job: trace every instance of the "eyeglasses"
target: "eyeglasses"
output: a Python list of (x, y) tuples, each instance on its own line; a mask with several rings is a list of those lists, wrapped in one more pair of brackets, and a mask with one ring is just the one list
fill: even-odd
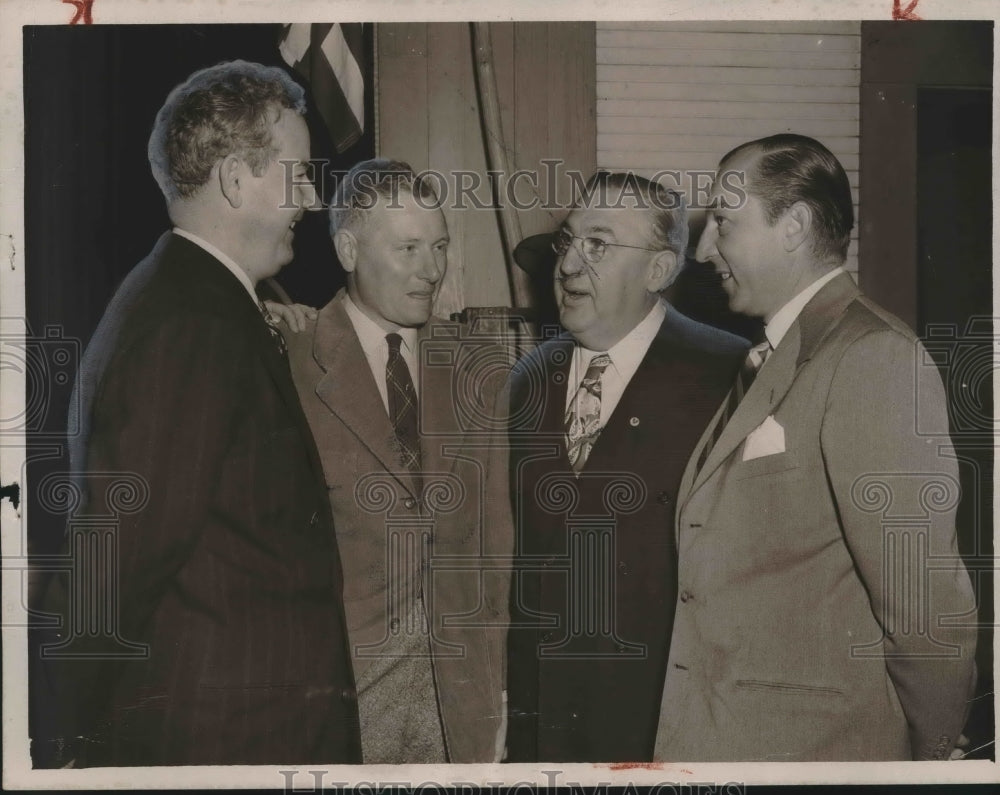
[(553, 234), (551, 245), (554, 252), (560, 257), (564, 255), (575, 239), (581, 241), (581, 252), (585, 261), (591, 264), (596, 264), (602, 259), (608, 246), (613, 246), (648, 251), (656, 251), (660, 249), (608, 242), (596, 237), (581, 237), (573, 235), (566, 229), (561, 229)]

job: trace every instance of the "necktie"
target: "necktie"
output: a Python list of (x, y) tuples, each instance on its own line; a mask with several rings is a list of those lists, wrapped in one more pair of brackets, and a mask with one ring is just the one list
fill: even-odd
[(287, 347), (283, 337), (278, 327), (280, 321), (270, 313), (263, 301), (259, 301), (259, 308), (268, 327), (268, 330), (278, 350), (279, 354), (284, 358), (287, 354)]
[(410, 471), (419, 472), (421, 467), (417, 415), (417, 397), (409, 370), (400, 352), (402, 337), (397, 333), (386, 334), (389, 352), (386, 368), (386, 383), (390, 418), (399, 448), (401, 465)]
[(611, 361), (608, 353), (601, 353), (593, 357), (566, 414), (565, 423), (568, 455), (571, 466), (577, 473), (582, 469), (600, 433), (601, 395), (601, 377)]
[(711, 437), (703, 448), (698, 461), (697, 471), (700, 471), (721, 435), (723, 430), (743, 399), (772, 350), (769, 342), (766, 341), (752, 347), (742, 365), (735, 383), (727, 396), (723, 410), (713, 428)]

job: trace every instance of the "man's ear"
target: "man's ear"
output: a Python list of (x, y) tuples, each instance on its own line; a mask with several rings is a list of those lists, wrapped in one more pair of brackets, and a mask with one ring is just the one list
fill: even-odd
[(811, 208), (804, 202), (798, 201), (787, 209), (781, 221), (782, 227), (782, 238), (784, 250), (790, 253), (796, 250), (810, 239), (813, 220), (813, 214)]
[(679, 274), (681, 265), (675, 252), (668, 250), (657, 253), (651, 261), (647, 287), (650, 292), (660, 292), (670, 286)]
[(339, 261), (346, 272), (351, 273), (355, 270), (357, 264), (358, 250), (358, 242), (354, 233), (348, 230), (341, 229), (334, 235), (333, 242)]
[(242, 203), (240, 180), (242, 162), (236, 154), (229, 154), (220, 162), (218, 177), (222, 193), (233, 208), (239, 208)]

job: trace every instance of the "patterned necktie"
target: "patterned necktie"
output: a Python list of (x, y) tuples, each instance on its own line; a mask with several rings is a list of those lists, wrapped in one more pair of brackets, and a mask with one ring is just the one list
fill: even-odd
[(421, 467), (420, 448), (417, 418), (417, 397), (409, 370), (400, 352), (402, 337), (397, 333), (386, 334), (389, 352), (386, 368), (386, 383), (390, 418), (399, 448), (401, 465), (412, 472), (419, 472)]
[(583, 467), (600, 433), (601, 403), (601, 379), (611, 360), (607, 353), (601, 353), (593, 357), (566, 414), (565, 423), (568, 457), (574, 471), (579, 472)]
[(263, 301), (259, 301), (259, 308), (268, 327), (268, 330), (277, 347), (279, 354), (283, 357), (287, 357), (287, 347), (282, 334), (279, 329), (279, 319), (272, 315), (269, 311)]
[(700, 472), (708, 457), (721, 435), (723, 430), (743, 399), (772, 350), (769, 342), (765, 341), (754, 346), (750, 349), (741, 367), (737, 378), (726, 399), (723, 410), (713, 428), (712, 434), (709, 440), (703, 448), (699, 458), (696, 472)]

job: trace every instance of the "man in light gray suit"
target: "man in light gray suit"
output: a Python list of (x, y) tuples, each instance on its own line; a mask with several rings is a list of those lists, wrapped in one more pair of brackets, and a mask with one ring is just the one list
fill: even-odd
[[(286, 333), (293, 376), (320, 452), (344, 566), (344, 600), (357, 687), (365, 763), (496, 762), (504, 739), (504, 651), (512, 528), (507, 483), (505, 436), (487, 422), (470, 422), (468, 417), (493, 407), (466, 404), (470, 370), (492, 354), (481, 340), (467, 340), (464, 327), (431, 316), (433, 304), (447, 267), (448, 230), (433, 189), (404, 163), (382, 159), (360, 162), (345, 175), (330, 210), (331, 232), (340, 262), (347, 272), (347, 286), (299, 333)], [(507, 371), (498, 368), (495, 385), (479, 384), (478, 395), (497, 394)]]
[[(766, 340), (752, 350), (736, 384), (695, 448), (680, 486), (676, 519), (679, 558), (678, 597), (655, 751), (656, 760), (771, 761), (946, 759), (959, 738), (974, 677), (974, 597), (956, 544), (957, 467), (949, 437), (917, 434), (917, 407), (947, 429), (946, 399), (940, 378), (910, 328), (863, 296), (843, 268), (853, 221), (852, 197), (844, 168), (824, 146), (802, 135), (777, 135), (738, 147), (722, 159), (712, 208), (696, 254), (719, 271), (733, 311), (764, 318)], [(734, 208), (719, 191), (727, 171), (744, 176), (745, 202)]]

